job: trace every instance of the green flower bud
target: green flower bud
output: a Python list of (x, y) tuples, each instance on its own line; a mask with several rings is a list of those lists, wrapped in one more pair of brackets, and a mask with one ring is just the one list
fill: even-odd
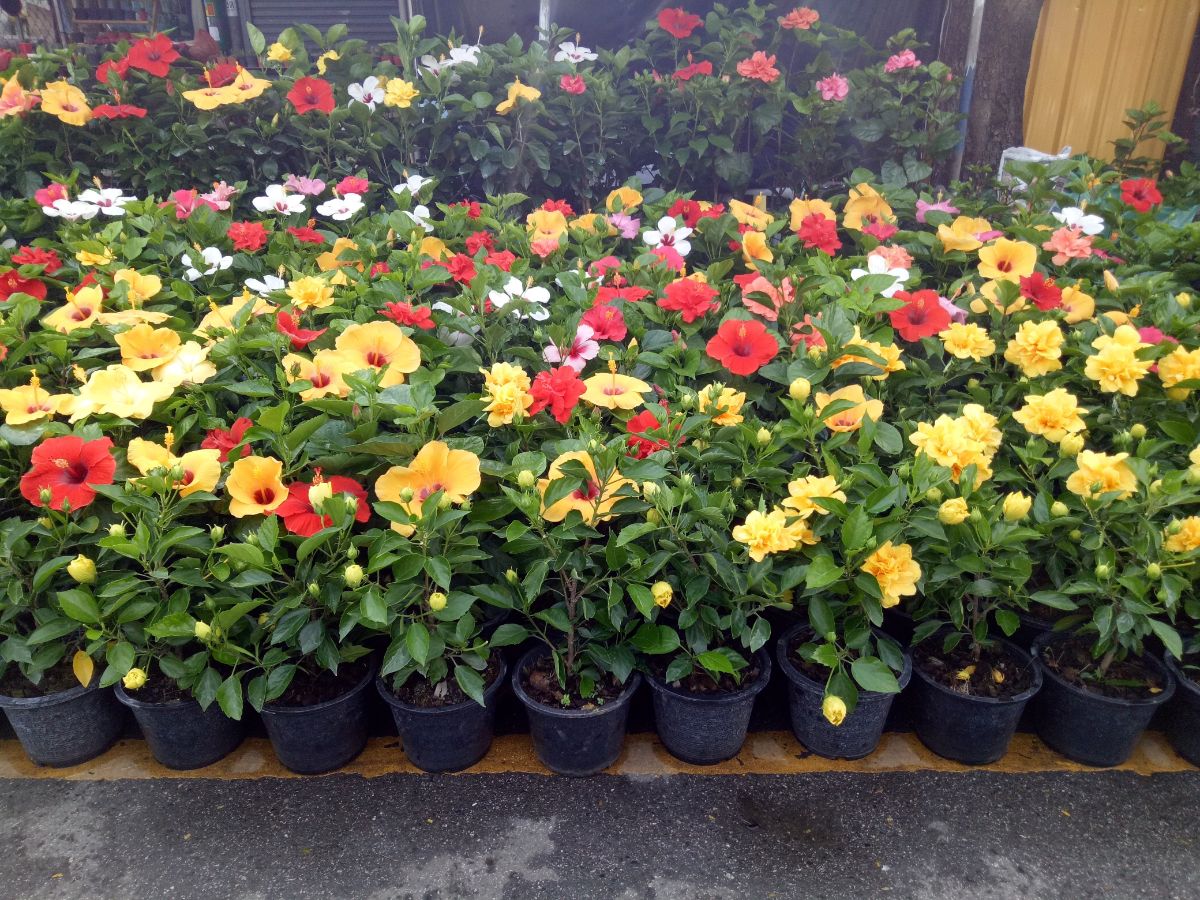
[(343, 575), (346, 585), (352, 589), (357, 587), (362, 583), (364, 576), (364, 570), (360, 565), (356, 564), (348, 565), (344, 570)]

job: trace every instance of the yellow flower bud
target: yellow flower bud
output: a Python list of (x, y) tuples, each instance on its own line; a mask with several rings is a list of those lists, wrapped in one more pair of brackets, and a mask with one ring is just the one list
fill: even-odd
[(1055, 517), (1066, 517), (1069, 513), (1069, 509), (1066, 504), (1060, 501), (1055, 501), (1050, 508), (1051, 515)]
[(344, 569), (343, 575), (346, 585), (351, 588), (356, 588), (362, 583), (364, 576), (364, 570), (359, 564), (351, 564)]
[(840, 726), (844, 720), (847, 714), (847, 708), (845, 703), (841, 698), (834, 695), (826, 695), (822, 704), (822, 713), (827, 721), (834, 726)]
[(110, 537), (121, 538), (126, 536), (126, 528), (124, 523), (114, 523), (109, 526), (108, 533)]
[(430, 609), (435, 612), (439, 611), (445, 608), (447, 604), (447, 597), (445, 593), (441, 592), (434, 592), (429, 595), (428, 601)]
[(1186, 292), (1181, 292), (1176, 295), (1175, 299), (1178, 304), (1185, 309), (1190, 308), (1192, 301), (1192, 297), (1190, 293)]
[(966, 500), (962, 498), (951, 498), (942, 503), (938, 511), (938, 518), (941, 523), (947, 525), (957, 525), (966, 520), (970, 512)]
[(325, 481), (321, 481), (312, 485), (309, 489), (307, 494), (309, 503), (313, 510), (319, 514), (322, 512), (323, 505), (326, 500), (332, 497), (333, 491), (331, 482)]
[(1059, 445), (1060, 454), (1065, 457), (1072, 457), (1077, 456), (1079, 452), (1083, 450), (1085, 444), (1084, 439), (1081, 435), (1075, 434), (1068, 434), (1062, 440)]
[(656, 525), (661, 522), (661, 516), (657, 509), (651, 509), (646, 511), (646, 520), (649, 524)]
[(135, 690), (139, 689), (145, 685), (147, 681), (147, 674), (143, 669), (134, 667), (130, 669), (124, 676), (122, 680), (123, 686), (128, 690)]
[(194, 626), (194, 633), (195, 637), (202, 641), (206, 641), (211, 637), (212, 629), (209, 624), (201, 621), (197, 621)]
[(642, 490), (643, 496), (647, 499), (654, 497), (659, 489), (659, 485), (655, 482), (651, 481), (647, 481), (642, 484)]
[(789, 386), (789, 396), (794, 400), (798, 402), (803, 403), (809, 399), (811, 392), (811, 384), (809, 380), (802, 377), (798, 377), (791, 382)]
[(531, 470), (525, 469), (519, 472), (517, 479), (519, 486), (523, 489), (527, 490), (533, 488), (536, 483), (536, 477)]
[(756, 440), (759, 445), (766, 446), (770, 444), (772, 440), (772, 435), (770, 430), (764, 427), (760, 427), (756, 434)]
[(71, 578), (81, 584), (91, 584), (95, 582), (97, 571), (94, 561), (81, 553), (67, 565), (67, 571)]
[(673, 591), (672, 587), (668, 582), (662, 581), (658, 581), (652, 585), (651, 592), (654, 603), (661, 608), (667, 608), (671, 603), (673, 596)]
[(1135, 423), (1130, 427), (1129, 431), (1132, 438), (1136, 440), (1140, 440), (1145, 437), (1147, 433), (1147, 429), (1145, 425), (1141, 423)]
[(1021, 521), (1028, 515), (1032, 506), (1032, 498), (1020, 492), (1007, 494), (1003, 502), (1003, 514), (1006, 521), (1013, 522)]
[(514, 585), (518, 583), (519, 578), (514, 569), (510, 568), (505, 572), (505, 580)]
[(408, 503), (412, 501), (415, 495), (414, 490), (410, 487), (405, 487), (400, 492), (400, 500), (404, 503)]

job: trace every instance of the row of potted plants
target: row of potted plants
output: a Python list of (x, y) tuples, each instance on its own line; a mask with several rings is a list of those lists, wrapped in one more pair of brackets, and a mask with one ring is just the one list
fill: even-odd
[[(70, 763), (100, 750), (115, 737), (116, 721), (71, 729), (71, 719), (105, 708), (117, 683), (136, 710), (169, 702), (203, 721), (215, 752), (228, 743), (247, 703), (261, 713), (284, 763), (305, 772), (338, 766), (362, 738), (361, 698), (377, 676), (400, 719), (441, 710), (428, 753), (471, 745), (447, 712), (466, 703), (478, 725), (506, 678), (503, 650), (533, 642), (511, 673), (549, 766), (582, 774), (612, 761), (623, 705), (643, 676), (654, 686), (660, 726), (672, 750), (695, 761), (737, 751), (755, 687), (771, 676), (767, 649), (788, 615), (803, 624), (776, 662), (815, 679), (831, 752), (854, 756), (870, 708), (909, 679), (943, 707), (917, 721), (918, 733), (940, 753), (975, 762), (1001, 753), (1023, 702), (1042, 684), (1043, 731), (1052, 744), (1090, 762), (1111, 763), (1128, 750), (1119, 739), (1102, 752), (1097, 729), (1140, 731), (1126, 714), (1167, 699), (1174, 681), (1156, 660), (1160, 644), (1194, 686), (1200, 479), (1200, 337), (1191, 298), (1197, 179), (1190, 169), (1161, 184), (1084, 159), (1044, 169), (1021, 169), (1022, 195), (933, 196), (861, 172), (841, 196), (723, 204), (626, 184), (591, 212), (557, 199), (434, 197), (438, 186), (414, 173), (390, 189), (362, 177), (229, 187), (226, 212), (99, 186), (45, 185), (34, 200), (8, 200), (0, 288), (0, 543), (0, 704), (40, 762)], [(1059, 694), (1087, 700), (1089, 747), (1071, 750), (1073, 712)], [(910, 618), (912, 656), (879, 634), (886, 616)]]

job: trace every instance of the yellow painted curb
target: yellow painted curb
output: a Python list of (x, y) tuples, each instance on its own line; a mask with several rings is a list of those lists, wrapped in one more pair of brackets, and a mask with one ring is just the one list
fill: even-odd
[[(736, 758), (714, 766), (693, 766), (673, 758), (653, 733), (628, 735), (623, 754), (605, 774), (641, 777), (680, 775), (793, 775), (824, 772), (874, 773), (913, 772), (1083, 773), (1121, 771), (1147, 775), (1198, 770), (1176, 754), (1162, 734), (1146, 733), (1128, 762), (1112, 769), (1097, 769), (1075, 763), (1051, 750), (1032, 734), (1016, 734), (1008, 754), (998, 763), (975, 768), (937, 757), (909, 733), (886, 733), (877, 751), (863, 760), (830, 760), (808, 753), (788, 731), (752, 733)], [(181, 772), (168, 769), (155, 762), (143, 740), (125, 740), (91, 762), (59, 770), (32, 765), (16, 740), (0, 741), (0, 778), (81, 781), (136, 780), (160, 778), (239, 779), (312, 777), (295, 775), (280, 765), (266, 739), (252, 738), (220, 762), (202, 769)], [(552, 774), (537, 758), (528, 735), (498, 736), (486, 758), (460, 775), (524, 773), (547, 776)], [(336, 773), (370, 778), (390, 774), (421, 774), (405, 757), (397, 738), (373, 738), (361, 755)]]

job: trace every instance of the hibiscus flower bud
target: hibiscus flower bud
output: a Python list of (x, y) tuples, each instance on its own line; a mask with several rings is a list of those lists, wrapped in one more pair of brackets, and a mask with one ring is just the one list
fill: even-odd
[(505, 578), (508, 583), (513, 585), (517, 584), (519, 579), (517, 574), (514, 569), (510, 568), (505, 571)]
[(1183, 528), (1183, 526), (1181, 522), (1177, 520), (1172, 520), (1169, 524), (1166, 529), (1168, 535), (1173, 536), (1180, 534)]
[(1161, 493), (1163, 489), (1163, 483), (1161, 479), (1156, 479), (1149, 485), (1149, 491), (1153, 496)]
[(126, 536), (126, 526), (122, 523), (114, 523), (109, 526), (108, 533), (110, 537), (117, 538), (122, 538)]
[(447, 604), (447, 595), (442, 592), (434, 592), (429, 595), (428, 601), (430, 609), (435, 612), (443, 610)]
[(947, 525), (955, 525), (960, 524), (967, 518), (970, 513), (967, 502), (962, 498), (951, 498), (942, 503), (938, 511), (938, 518), (941, 523)]
[(1060, 455), (1064, 457), (1075, 457), (1084, 447), (1084, 441), (1083, 437), (1077, 434), (1069, 434), (1063, 438), (1059, 445)]
[(655, 496), (660, 486), (655, 482), (651, 481), (647, 481), (642, 483), (642, 491), (644, 498), (649, 499)]
[(412, 501), (415, 495), (414, 491), (410, 487), (406, 487), (401, 490), (399, 495), (401, 502), (408, 503)]
[(741, 489), (744, 484), (744, 480), (739, 476), (735, 476), (731, 481), (731, 486), (735, 489)]
[(1068, 533), (1069, 539), (1077, 543), (1081, 540), (1083, 536), (1081, 530), (1077, 529), (1074, 529)]
[(791, 382), (789, 386), (789, 396), (794, 400), (800, 403), (804, 403), (809, 399), (811, 392), (811, 382), (807, 379), (802, 377), (798, 377)]
[(1162, 574), (1161, 566), (1157, 563), (1150, 563), (1146, 568), (1146, 574), (1149, 579), (1156, 580), (1160, 578)]
[(761, 446), (766, 446), (770, 444), (772, 440), (772, 434), (770, 430), (764, 427), (760, 427), (756, 434), (756, 441)]
[(352, 589), (357, 587), (362, 583), (364, 576), (364, 570), (359, 564), (351, 564), (344, 569), (343, 575), (346, 585)]
[(345, 551), (346, 558), (351, 561), (355, 560), (359, 554), (358, 548), (351, 544)]
[(332, 497), (333, 493), (332, 484), (327, 481), (320, 481), (310, 487), (307, 494), (309, 503), (313, 510), (319, 514), (322, 512), (323, 506), (325, 501)]
[(691, 409), (695, 405), (696, 399), (695, 395), (689, 391), (684, 391), (679, 398), (679, 404), (681, 408), (686, 410)]
[(194, 633), (195, 637), (202, 641), (206, 641), (211, 637), (212, 629), (209, 624), (201, 621), (197, 621), (194, 626)]
[(53, 498), (52, 491), (48, 488), (42, 488), (39, 492), (39, 500), (41, 505), (48, 506), (51, 502)]
[(835, 727), (841, 725), (845, 718), (847, 713), (847, 708), (845, 703), (841, 698), (834, 695), (827, 695), (824, 699), (822, 705), (822, 713), (828, 722)]
[(1147, 435), (1147, 429), (1145, 425), (1141, 423), (1136, 423), (1130, 427), (1129, 432), (1132, 438), (1136, 440), (1141, 440)]
[(225, 531), (224, 527), (219, 525), (215, 525), (210, 528), (210, 537), (213, 542), (216, 543), (220, 542), (224, 537)]
[(520, 487), (526, 490), (533, 488), (536, 483), (536, 478), (533, 472), (527, 469), (523, 469), (518, 473), (517, 480)]
[(657, 509), (649, 509), (646, 514), (646, 522), (655, 526), (661, 522), (661, 516)]
[(307, 586), (307, 591), (310, 596), (314, 598), (320, 595), (320, 586), (315, 582), (310, 582)]
[(938, 487), (932, 487), (926, 491), (925, 497), (929, 502), (934, 503), (940, 502), (943, 497), (943, 493)]
[(95, 562), (87, 556), (80, 554), (68, 564), (67, 570), (70, 577), (80, 584), (91, 584), (95, 582), (97, 572)]
[(1021, 521), (1029, 514), (1032, 504), (1032, 498), (1020, 492), (1007, 494), (1003, 502), (1003, 514), (1006, 521), (1013, 522)]
[(342, 500), (348, 513), (352, 515), (357, 512), (359, 502), (358, 497), (352, 494), (342, 494)]
[(139, 689), (145, 685), (147, 681), (147, 674), (143, 669), (135, 667), (130, 669), (124, 676), (122, 680), (123, 686), (128, 690), (135, 690)]
[(1111, 568), (1108, 564), (1100, 563), (1095, 568), (1094, 572), (1097, 579), (1104, 580), (1108, 579), (1111, 574)]
[(1186, 476), (1186, 480), (1188, 484), (1193, 486), (1200, 485), (1200, 467), (1193, 466), (1189, 468)]
[(690, 473), (684, 473), (681, 477), (682, 482), (688, 485), (692, 485), (694, 481), (694, 476)]
[(1057, 518), (1067, 516), (1069, 513), (1069, 509), (1066, 504), (1060, 501), (1055, 501), (1050, 508), (1051, 515)]
[(977, 508), (970, 510), (969, 517), (972, 522), (978, 524), (983, 520), (983, 513)]
[(1186, 309), (1191, 307), (1192, 302), (1192, 297), (1190, 293), (1186, 292), (1181, 292), (1175, 296), (1176, 302), (1182, 307)]
[(658, 581), (652, 585), (651, 592), (654, 603), (661, 608), (667, 608), (671, 603), (673, 596), (673, 591), (672, 587), (668, 582), (662, 581)]

